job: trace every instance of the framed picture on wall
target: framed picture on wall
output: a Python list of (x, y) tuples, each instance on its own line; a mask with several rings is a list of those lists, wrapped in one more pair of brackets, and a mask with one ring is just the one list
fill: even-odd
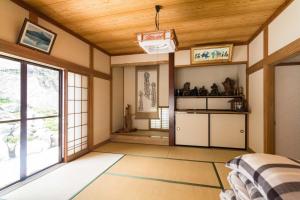
[(57, 35), (49, 30), (36, 24), (32, 22), (27, 19), (25, 19), (18, 39), (18, 44), (27, 47), (40, 51), (44, 53), (50, 54), (51, 51)]
[(233, 44), (227, 44), (225, 45), (204, 46), (191, 48), (191, 63), (194, 64), (205, 63), (224, 62), (229, 62), (232, 60), (232, 56)]
[(159, 68), (158, 64), (153, 66), (137, 66), (136, 69), (136, 118), (139, 119), (154, 119), (159, 117), (158, 107), (159, 87)]

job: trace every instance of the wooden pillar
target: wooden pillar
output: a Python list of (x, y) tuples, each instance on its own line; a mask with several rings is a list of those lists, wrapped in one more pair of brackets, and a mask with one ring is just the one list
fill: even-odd
[[(275, 70), (274, 66), (268, 64), (264, 62), (263, 64), (264, 76), (263, 74), (264, 82), (263, 80), (264, 86), (264, 96), (263, 100), (264, 110), (264, 152), (267, 153), (274, 154), (275, 152), (275, 84)], [(265, 60), (268, 56), (268, 28), (267, 26), (264, 30), (264, 58)]]
[(169, 146), (174, 146), (175, 144), (175, 105), (174, 88), (175, 90), (174, 83), (174, 72), (175, 58), (174, 53), (169, 53)]
[[(93, 142), (94, 132), (94, 101), (93, 103), (94, 97), (94, 76), (95, 75), (91, 74), (89, 76), (88, 91), (89, 99), (89, 107), (88, 112), (89, 110), (88, 118), (88, 122), (89, 124), (88, 129), (89, 127), (88, 136), (88, 149), (91, 150), (92, 150), (94, 146)], [(94, 50), (92, 46), (90, 46), (89, 55), (90, 56), (89, 61), (89, 66), (91, 70), (94, 70)]]

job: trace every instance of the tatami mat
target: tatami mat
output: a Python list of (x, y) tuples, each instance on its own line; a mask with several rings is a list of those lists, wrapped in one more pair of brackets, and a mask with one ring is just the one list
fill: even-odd
[(94, 150), (95, 151), (101, 152), (118, 153), (128, 154), (139, 155), (147, 156), (160, 157), (168, 157), (169, 150), (169, 146), (149, 145), (138, 144), (120, 143), (116, 143), (110, 142), (112, 143), (108, 143)]
[(181, 182), (199, 184), (207, 185), (212, 186), (216, 186), (220, 187), (216, 174), (213, 167), (212, 163), (207, 163), (190, 161), (174, 160), (168, 159), (154, 158), (135, 156), (125, 156), (115, 165), (107, 171), (109, 173), (127, 175), (132, 176), (136, 176), (149, 178), (167, 180)]
[(233, 150), (206, 148), (182, 147), (179, 146), (173, 147), (166, 146), (150, 145), (134, 144), (122, 143), (108, 143), (96, 149), (95, 151), (104, 152), (118, 153), (136, 155), (149, 156), (158, 157), (173, 158), (177, 159), (194, 160), (202, 161), (217, 162), (226, 162), (231, 159), (237, 156), (247, 153), (246, 151), (237, 150)]
[(185, 185), (173, 183), (169, 183), (151, 180), (147, 180), (135, 178), (124, 177), (108, 175), (105, 174), (92, 183), (92, 184), (76, 196), (74, 199), (79, 200), (93, 200), (97, 199), (114, 200), (156, 200), (181, 200), (185, 199), (192, 200), (218, 200), (219, 198), (220, 189), (204, 187)]
[(9, 193), (1, 198), (7, 200), (50, 200), (62, 200), (69, 199), (84, 188), (88, 184), (96, 178), (122, 157), (124, 155), (115, 154), (99, 153), (93, 152), (84, 156), (79, 159), (65, 165), (27, 184), (20, 188)]
[(230, 189), (230, 186), (227, 180), (228, 173), (231, 171), (229, 168), (225, 167), (225, 164), (221, 163), (215, 163), (215, 165), (217, 169), (217, 171), (219, 175), (223, 185), (225, 189)]

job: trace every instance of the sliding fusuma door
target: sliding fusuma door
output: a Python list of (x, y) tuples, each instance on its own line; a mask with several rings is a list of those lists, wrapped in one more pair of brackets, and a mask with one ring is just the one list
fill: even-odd
[(62, 72), (58, 70), (20, 60), (0, 57), (0, 178), (0, 189), (4, 187), (8, 186), (57, 163), (61, 162), (62, 158), (62, 122), (61, 105)]

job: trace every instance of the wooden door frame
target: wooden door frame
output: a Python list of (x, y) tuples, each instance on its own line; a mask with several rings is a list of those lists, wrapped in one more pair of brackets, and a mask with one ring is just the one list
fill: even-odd
[(282, 61), (292, 57), (300, 53), (300, 38), (273, 53), (267, 56), (263, 59), (264, 79), (264, 152), (266, 153), (275, 154), (275, 68), (277, 65), (281, 65)]

